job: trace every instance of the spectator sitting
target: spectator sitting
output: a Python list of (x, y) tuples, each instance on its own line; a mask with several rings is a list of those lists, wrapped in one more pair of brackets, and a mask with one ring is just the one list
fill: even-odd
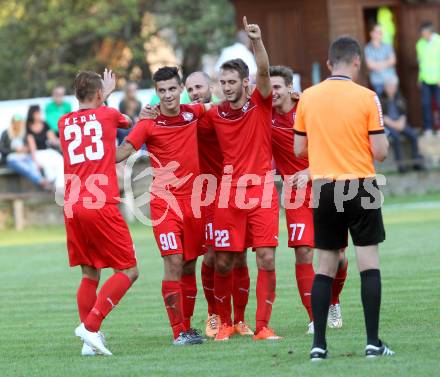
[[(124, 93), (124, 97), (119, 104), (119, 110), (122, 114), (126, 114), (132, 120), (133, 126), (137, 121), (140, 113), (142, 109), (142, 103), (138, 100), (137, 95), (138, 84), (130, 80), (125, 87)], [(123, 141), (130, 131), (130, 129), (118, 129), (117, 132), (118, 145), (120, 145)]]
[(48, 181), (43, 177), (38, 167), (32, 159), (31, 155), (29, 153), (29, 149), (26, 144), (24, 120), (20, 115), (13, 115), (10, 127), (3, 132), (0, 139), (0, 151), (2, 159), (2, 163), (5, 163), (8, 168), (25, 177), (37, 186), (46, 189), (50, 188)]
[(392, 76), (396, 76), (396, 72), (395, 67), (396, 63), (396, 59), (393, 47), (391, 45), (383, 43), (382, 38), (382, 27), (378, 24), (374, 24), (371, 29), (370, 34), (371, 39), (365, 48), (365, 54), (366, 64), (370, 73), (370, 82), (374, 90), (378, 96), (382, 95), (384, 88), (384, 84), (387, 78)]
[(45, 119), (48, 125), (53, 132), (58, 136), (58, 121), (63, 115), (72, 111), (71, 103), (64, 101), (65, 92), (65, 88), (62, 86), (56, 86), (52, 92), (52, 101), (47, 104), (45, 110)]
[(47, 180), (57, 188), (60, 189), (64, 187), (64, 169), (63, 156), (55, 149), (59, 148), (59, 141), (55, 134), (42, 119), (40, 107), (38, 105), (34, 105), (29, 108), (26, 124), (27, 142), (32, 158), (40, 170), (42, 169)]
[(423, 159), (419, 153), (418, 144), (418, 137), (416, 131), (408, 124), (406, 113), (406, 105), (404, 99), (398, 89), (398, 80), (397, 76), (389, 76), (385, 82), (384, 91), (381, 100), (383, 111), (385, 128), (391, 140), (397, 166), (400, 173), (406, 172), (406, 168), (402, 158), (401, 135), (405, 136), (409, 141), (411, 145), (412, 159), (412, 165), (415, 170), (423, 170)]
[(427, 21), (422, 24), (420, 29), (421, 37), (416, 45), (417, 56), (419, 67), (419, 75), (418, 80), (421, 85), (422, 93), (423, 125), (426, 135), (430, 136), (433, 132), (432, 100), (436, 100), (437, 108), (440, 112), (440, 36), (434, 32), (434, 27), (431, 21)]

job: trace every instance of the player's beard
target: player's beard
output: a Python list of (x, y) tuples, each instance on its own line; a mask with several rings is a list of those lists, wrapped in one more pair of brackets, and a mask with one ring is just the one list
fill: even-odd
[(241, 100), (244, 92), (243, 88), (239, 88), (241, 89), (238, 89), (233, 98), (234, 99), (232, 99), (228, 101), (232, 104), (235, 104)]

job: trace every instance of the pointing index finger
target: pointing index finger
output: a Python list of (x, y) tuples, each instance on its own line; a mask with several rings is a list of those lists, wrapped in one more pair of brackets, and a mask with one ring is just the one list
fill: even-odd
[(243, 18), (243, 24), (246, 30), (248, 27), (247, 17), (245, 15)]

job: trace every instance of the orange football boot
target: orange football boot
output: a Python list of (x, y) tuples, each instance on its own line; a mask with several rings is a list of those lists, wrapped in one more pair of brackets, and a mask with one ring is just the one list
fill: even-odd
[(258, 333), (253, 336), (253, 339), (256, 340), (278, 340), (283, 338), (275, 334), (274, 330), (268, 327), (263, 327)]
[(240, 322), (234, 325), (235, 333), (236, 333), (242, 336), (247, 336), (254, 335), (254, 333), (246, 322), (240, 321)]
[(214, 338), (217, 334), (219, 330), (220, 324), (220, 317), (215, 314), (211, 314), (213, 315), (208, 315), (208, 317), (206, 321), (206, 324), (205, 333), (207, 337)]
[(222, 323), (219, 328), (218, 332), (214, 340), (217, 341), (226, 341), (235, 333), (235, 329), (234, 326), (229, 326), (226, 324)]

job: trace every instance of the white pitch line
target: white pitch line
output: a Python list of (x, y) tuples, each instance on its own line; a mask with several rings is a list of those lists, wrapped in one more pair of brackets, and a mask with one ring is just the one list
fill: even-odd
[(440, 209), (440, 201), (428, 201), (422, 202), (408, 203), (404, 203), (386, 204), (386, 199), (382, 209), (386, 210), (390, 210), (407, 209)]

